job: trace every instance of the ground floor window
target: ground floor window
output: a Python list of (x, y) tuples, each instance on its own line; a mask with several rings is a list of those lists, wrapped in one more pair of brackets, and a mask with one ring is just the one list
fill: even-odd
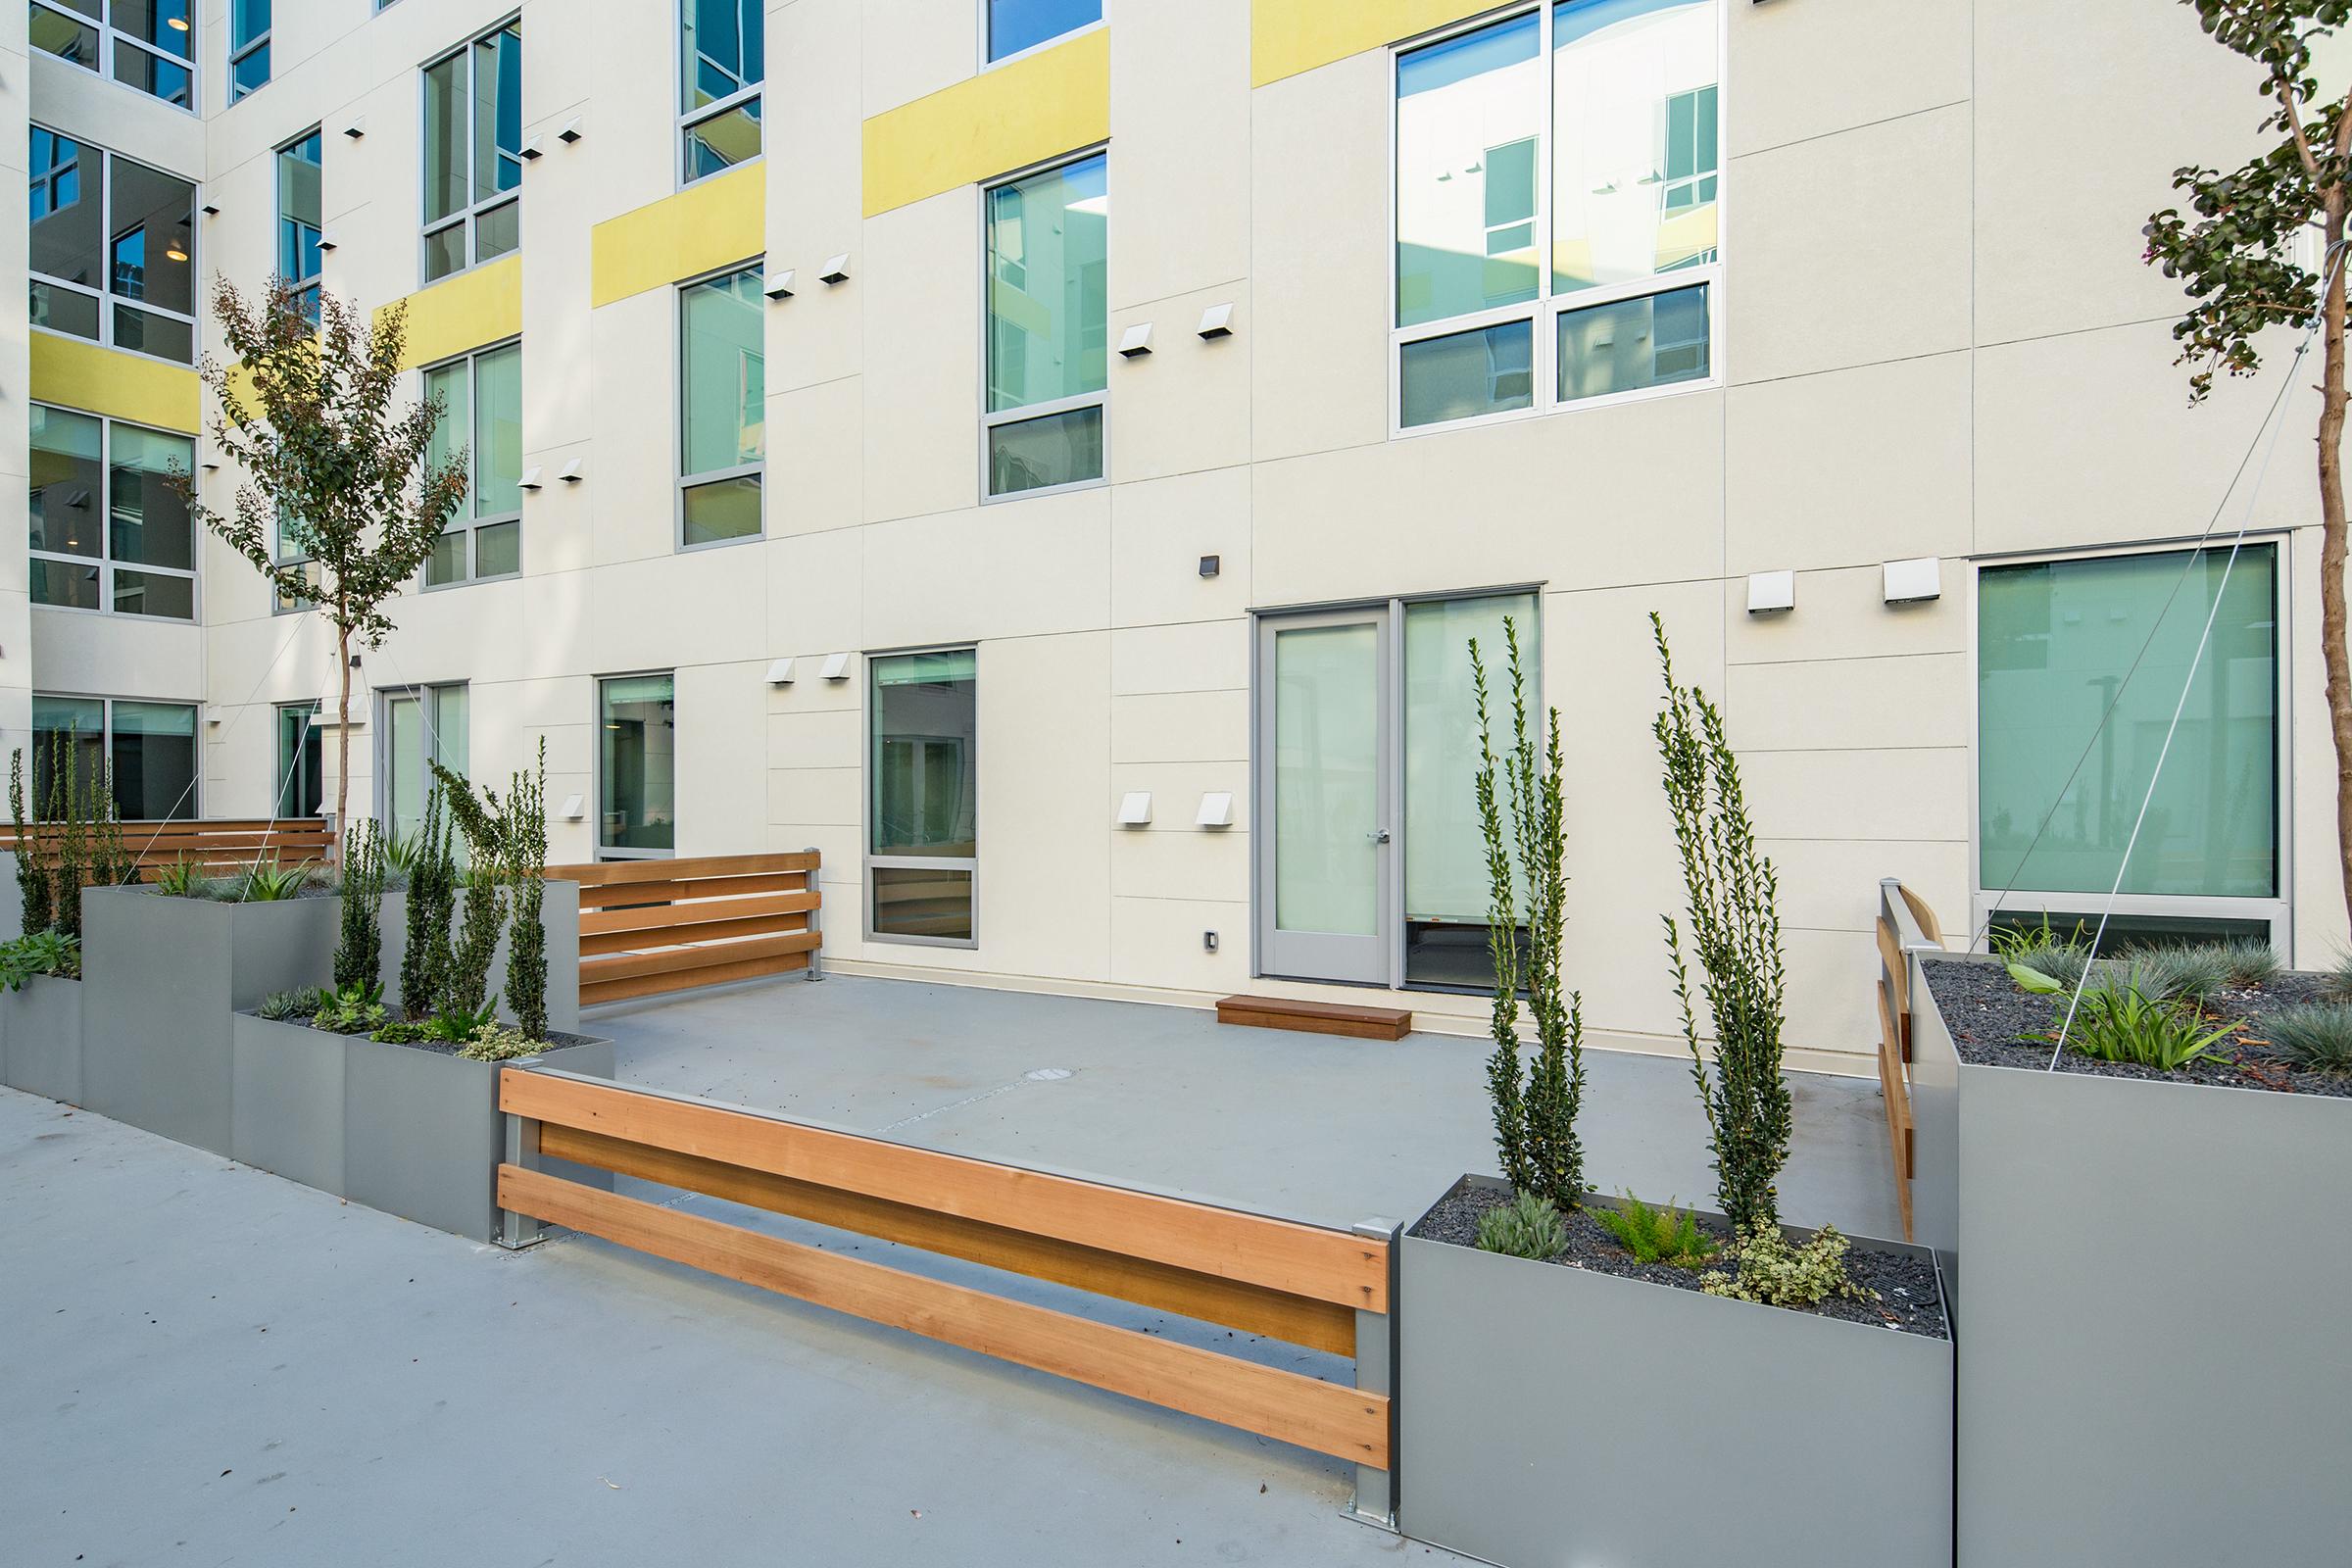
[(379, 759), (382, 782), (379, 791), (381, 818), (396, 838), (407, 839), (418, 832), (435, 780), (430, 763), (437, 762), (463, 777), (467, 774), (469, 709), (467, 688), (462, 683), (419, 687), (384, 693)]
[(319, 703), (280, 705), (275, 710), (275, 772), (276, 788), (274, 816), (281, 819), (318, 816), (323, 807), (322, 733), (318, 724)]
[(674, 854), (676, 810), (676, 735), (673, 674), (664, 672), (604, 678), (599, 681), (599, 854), (606, 858), (657, 858)]
[(1258, 969), (1269, 974), (1376, 984), (1476, 989), (1492, 984), (1487, 867), (1474, 785), (1481, 735), (1469, 649), (1474, 638), (1487, 663), (1498, 745), (1508, 745), (1510, 690), (1504, 622), (1516, 627), (1531, 682), (1540, 661), (1538, 610), (1532, 591), (1396, 601), (1261, 619), (1258, 630)]
[(2239, 549), (2166, 550), (1986, 566), (1979, 575), (1979, 719), (1977, 878), (1986, 909), (2096, 916), (2122, 869), (2116, 929), (2164, 934), (2241, 929), (2281, 916), (2279, 564), (2278, 547), (2264, 542)]
[(870, 727), (868, 822), (869, 934), (877, 938), (970, 946), (976, 941), (976, 651), (968, 648), (879, 657), (869, 660)]
[(35, 695), (32, 710), (34, 752), (32, 788), (40, 809), (45, 815), (55, 788), (60, 744), (74, 751), (75, 775), (84, 781), (103, 774), (109, 781), (118, 813), (124, 820), (192, 819), (198, 815), (196, 708), (192, 705), (83, 697)]

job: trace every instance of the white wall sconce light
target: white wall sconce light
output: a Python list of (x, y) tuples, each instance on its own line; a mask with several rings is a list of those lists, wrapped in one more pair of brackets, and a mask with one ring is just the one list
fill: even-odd
[(567, 145), (573, 144), (581, 140), (584, 134), (581, 119), (575, 117), (565, 122), (558, 134), (558, 139)]
[(785, 657), (774, 660), (768, 667), (766, 674), (766, 681), (772, 685), (788, 685), (793, 683), (795, 678), (794, 670), (795, 662), (793, 658)]
[(1119, 825), (1126, 827), (1137, 827), (1149, 825), (1152, 820), (1152, 794), (1149, 790), (1124, 793), (1119, 808), (1117, 818)]
[(851, 655), (845, 652), (828, 655), (821, 670), (821, 676), (824, 680), (832, 682), (845, 681), (848, 677)]
[(207, 706), (204, 710), (204, 716), (207, 726), (218, 727), (223, 723), (223, 710), (217, 706)]
[(563, 819), (574, 821), (582, 819), (584, 812), (584, 796), (579, 793), (571, 793), (564, 798), (560, 814)]
[(1793, 570), (1751, 573), (1747, 579), (1746, 611), (1751, 614), (1767, 614), (1787, 612), (1794, 608)]
[(343, 127), (342, 134), (354, 141), (363, 140), (367, 132), (367, 119), (364, 115), (355, 118)]
[(821, 281), (828, 285), (835, 285), (847, 280), (849, 273), (849, 253), (841, 253), (828, 260), (819, 275)]
[(1149, 320), (1131, 324), (1123, 334), (1117, 350), (1122, 357), (1131, 359), (1152, 354), (1152, 323)]
[(524, 141), (519, 150), (519, 156), (526, 161), (535, 162), (544, 156), (544, 150), (538, 138), (533, 137)]
[(208, 218), (219, 217), (221, 210), (217, 204), (207, 201), (201, 208), (202, 213)]
[(779, 300), (792, 297), (795, 291), (796, 269), (785, 269), (778, 271), (769, 273), (763, 282), (763, 292), (769, 300)]
[(1196, 825), (1210, 828), (1225, 828), (1233, 825), (1233, 807), (1234, 797), (1232, 792), (1203, 792), (1196, 816)]
[(543, 468), (539, 466), (530, 466), (523, 469), (517, 481), (517, 487), (522, 490), (535, 492), (543, 488)]
[(1883, 566), (1883, 590), (1886, 603), (1895, 605), (1934, 601), (1940, 597), (1939, 558), (1926, 557), (1885, 563)]
[(318, 249), (322, 252), (332, 252), (339, 248), (339, 236), (333, 228), (322, 229), (317, 242)]
[(1212, 340), (1232, 335), (1233, 305), (1229, 302), (1210, 305), (1204, 309), (1197, 330), (1198, 335), (1204, 340)]
[(583, 481), (585, 474), (584, 460), (575, 458), (565, 463), (559, 471), (558, 478), (567, 484), (577, 484)]

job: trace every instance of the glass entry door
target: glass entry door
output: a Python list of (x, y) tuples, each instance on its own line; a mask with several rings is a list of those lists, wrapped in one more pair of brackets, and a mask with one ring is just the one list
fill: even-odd
[(467, 772), (467, 690), (463, 684), (395, 691), (384, 694), (379, 760), (382, 768), (381, 817), (395, 837), (408, 840), (421, 829), (426, 801), (435, 784), (429, 763), (436, 760), (462, 776)]
[(1389, 982), (1394, 930), (1392, 877), (1394, 788), (1389, 611), (1381, 608), (1264, 619), (1258, 626), (1260, 800), (1259, 848), (1260, 970), (1271, 975), (1378, 984)]

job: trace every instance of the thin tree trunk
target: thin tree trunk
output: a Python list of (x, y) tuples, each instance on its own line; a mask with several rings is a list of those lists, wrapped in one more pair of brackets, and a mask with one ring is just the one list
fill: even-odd
[(2319, 428), (2319, 475), (2323, 513), (2322, 635), (2326, 667), (2326, 690), (2336, 760), (2336, 809), (2340, 867), (2348, 918), (2352, 918), (2352, 653), (2347, 650), (2346, 569), (2347, 565), (2347, 523), (2340, 449), (2346, 422), (2346, 282), (2337, 248), (2346, 234), (2345, 196), (2338, 191), (2328, 198), (2325, 232), (2328, 247), (2324, 314), (2323, 409)]
[[(330, 853), (336, 863), (341, 862), (350, 832), (348, 817), (350, 733), (349, 712), (352, 686), (348, 627), (338, 626), (337, 661), (340, 676), (340, 698), (338, 713), (338, 776), (335, 826)], [(2341, 618), (2339, 591), (2338, 623)]]

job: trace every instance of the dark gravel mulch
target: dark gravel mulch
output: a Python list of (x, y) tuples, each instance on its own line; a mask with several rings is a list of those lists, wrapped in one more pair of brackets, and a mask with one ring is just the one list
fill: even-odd
[[(2331, 1000), (2323, 976), (2289, 971), (2259, 987), (2226, 990), (2204, 1005), (2214, 1024), (2232, 1019), (2244, 1020), (2244, 1031), (2219, 1042), (2214, 1057), (2174, 1072), (2094, 1058), (2070, 1050), (2060, 1054), (2054, 1069), (2062, 1072), (2352, 1098), (2352, 1074), (2316, 1073), (2297, 1067), (2261, 1040), (2261, 1019), (2287, 1006)], [(1931, 992), (1964, 1062), (2042, 1071), (2051, 1070), (2052, 1046), (2025, 1037), (2056, 1031), (2068, 998), (2024, 992), (2000, 963), (1955, 959), (1928, 959), (1924, 965)]]
[[(1939, 1339), (1949, 1337), (1935, 1266), (1928, 1259), (1870, 1249), (1857, 1241), (1847, 1254), (1848, 1274), (1854, 1283), (1876, 1294), (1876, 1299), (1837, 1298), (1812, 1308), (1788, 1309)], [(1702, 1290), (1700, 1271), (1639, 1262), (1582, 1208), (1566, 1215), (1569, 1249), (1549, 1262), (1693, 1292)], [(1434, 1206), (1411, 1230), (1412, 1237), (1475, 1249), (1480, 1217), (1509, 1200), (1508, 1193), (1464, 1180)], [(1700, 1214), (1701, 1228), (1727, 1242), (1731, 1228), (1719, 1216)], [(1706, 1267), (1737, 1274), (1737, 1263), (1721, 1255)]]
[[(434, 1040), (375, 1042), (437, 1054), (456, 1055), (463, 1049), (460, 1045)], [(550, 1031), (546, 1044), (549, 1050), (586, 1043), (593, 1038), (560, 1031)], [(294, 1027), (313, 1028), (312, 1017), (306, 1014), (275, 1020)], [(318, 1031), (330, 1038), (368, 1040), (367, 1031), (347, 1035), (339, 1032)]]

